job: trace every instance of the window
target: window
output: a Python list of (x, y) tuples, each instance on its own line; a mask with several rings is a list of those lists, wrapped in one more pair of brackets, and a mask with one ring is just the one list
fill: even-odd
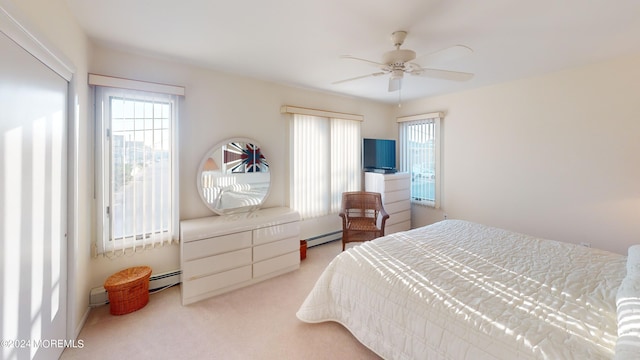
[(177, 238), (177, 221), (178, 217), (176, 145), (177, 97), (173, 95), (135, 90), (96, 86), (96, 162), (99, 221), (97, 251), (106, 255), (120, 254), (170, 243)]
[(291, 158), (290, 162), (291, 190), (290, 197), (291, 207), (299, 211), (303, 219), (313, 218), (338, 213), (341, 206), (341, 197), (343, 192), (359, 190), (361, 182), (361, 152), (360, 121), (324, 117), (300, 114), (294, 114), (290, 122)]
[(435, 113), (398, 118), (399, 126), (400, 170), (411, 174), (411, 202), (419, 204), (439, 208), (440, 168), (440, 113)]

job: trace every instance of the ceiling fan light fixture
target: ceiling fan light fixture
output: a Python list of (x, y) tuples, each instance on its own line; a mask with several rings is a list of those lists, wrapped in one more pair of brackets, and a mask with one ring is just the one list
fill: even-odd
[(391, 71), (391, 79), (399, 79), (403, 78), (404, 72), (402, 69), (396, 69)]
[(406, 49), (398, 49), (390, 51), (383, 54), (382, 63), (387, 64), (394, 64), (402, 66), (403, 64), (411, 61), (416, 58), (416, 52), (412, 50)]

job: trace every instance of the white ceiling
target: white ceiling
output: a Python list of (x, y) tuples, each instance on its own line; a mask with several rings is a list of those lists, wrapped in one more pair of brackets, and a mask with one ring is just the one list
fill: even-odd
[(394, 49), (389, 35), (396, 30), (404, 30), (409, 33), (402, 48), (416, 51), (419, 57), (459, 43), (472, 48), (474, 53), (461, 59), (439, 63), (419, 64), (427, 67), (475, 73), (474, 79), (463, 83), (405, 75), (401, 96), (403, 101), (473, 88), (565, 69), (624, 55), (640, 53), (640, 0), (481, 0), (214, 0), (67, 0), (70, 8), (90, 37), (96, 41), (125, 50), (142, 52), (220, 71), (301, 87), (315, 89), (393, 103), (398, 101), (398, 92), (387, 92), (388, 77), (384, 76), (363, 79), (336, 85), (331, 82), (379, 71), (366, 63), (340, 58), (344, 54), (380, 62), (383, 53)]

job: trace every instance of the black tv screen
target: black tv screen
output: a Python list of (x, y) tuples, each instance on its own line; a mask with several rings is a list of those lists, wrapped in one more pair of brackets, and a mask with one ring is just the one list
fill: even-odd
[(389, 139), (379, 139), (363, 138), (363, 167), (365, 171), (369, 171), (382, 170), (386, 172), (395, 172), (396, 168), (396, 144), (395, 140)]

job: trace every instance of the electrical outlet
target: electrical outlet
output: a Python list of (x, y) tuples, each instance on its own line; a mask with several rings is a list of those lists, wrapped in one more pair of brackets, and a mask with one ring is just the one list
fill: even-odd
[(446, 213), (444, 213), (443, 216), (446, 221), (448, 218), (448, 214)]

